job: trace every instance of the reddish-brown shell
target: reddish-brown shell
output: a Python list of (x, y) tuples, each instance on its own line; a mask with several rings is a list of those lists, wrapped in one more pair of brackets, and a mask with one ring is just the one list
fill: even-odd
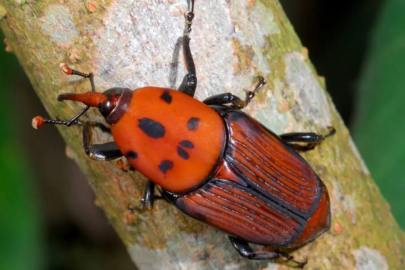
[(179, 197), (171, 198), (176, 206), (188, 215), (227, 233), (253, 243), (275, 247), (293, 247), (300, 246), (312, 240), (330, 228), (330, 212), (329, 197), (325, 186), (306, 161), (276, 135), (242, 112), (229, 110), (223, 114), (228, 131), (228, 138), (223, 160), (213, 175), (211, 180), (195, 192)]
[(216, 111), (192, 97), (178, 91), (164, 88), (146, 87), (134, 91), (129, 105), (119, 121), (112, 126), (112, 132), (115, 142), (132, 166), (148, 178), (168, 191), (181, 193), (197, 186), (209, 176), (215, 168), (221, 157), (223, 151), (225, 136), (224, 121)]

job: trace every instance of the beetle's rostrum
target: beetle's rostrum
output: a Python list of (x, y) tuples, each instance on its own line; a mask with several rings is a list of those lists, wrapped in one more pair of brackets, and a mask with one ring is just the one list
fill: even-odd
[[(247, 91), (245, 100), (229, 93), (220, 94), (208, 98), (201, 102), (194, 98), (197, 82), (196, 72), (189, 44), (192, 21), (194, 17), (194, 1), (191, 1), (191, 8), (186, 14), (186, 26), (183, 38), (183, 50), (187, 72), (178, 90), (155, 87), (146, 87), (133, 90), (122, 88), (112, 88), (102, 93), (95, 92), (93, 73), (88, 74), (72, 69), (64, 63), (60, 67), (65, 74), (81, 76), (90, 80), (92, 91), (87, 93), (68, 93), (57, 96), (59, 101), (79, 101), (87, 106), (69, 121), (51, 120), (38, 116), (33, 119), (33, 127), (38, 128), (46, 123), (67, 125), (83, 124), (83, 142), (86, 153), (94, 160), (109, 160), (125, 156), (130, 164), (149, 179), (141, 204), (148, 208), (153, 206), (156, 184), (162, 188), (162, 196), (187, 215), (228, 234), (232, 244), (242, 257), (257, 260), (272, 260), (282, 256), (302, 267), (307, 261), (299, 262), (278, 249), (299, 247), (315, 239), (330, 228), (331, 218), (329, 195), (324, 184), (311, 167), (295, 150), (308, 150), (336, 132), (333, 128), (324, 136), (313, 133), (289, 133), (278, 136), (258, 122), (241, 111), (265, 84), (264, 78), (258, 77), (259, 81), (253, 91)], [(91, 107), (96, 107), (111, 126), (114, 143), (92, 144), (92, 124), (77, 120)], [(270, 246), (273, 251), (254, 251), (248, 243)]]

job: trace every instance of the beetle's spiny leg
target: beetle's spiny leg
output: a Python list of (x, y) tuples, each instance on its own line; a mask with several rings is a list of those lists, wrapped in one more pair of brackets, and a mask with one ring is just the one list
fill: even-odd
[(305, 151), (312, 150), (315, 146), (319, 144), (327, 138), (331, 136), (336, 133), (336, 129), (332, 127), (328, 127), (329, 131), (326, 135), (321, 135), (311, 132), (295, 132), (283, 134), (279, 135), (282, 140), (296, 150), (301, 151)]
[(225, 93), (213, 96), (210, 97), (204, 100), (203, 102), (208, 105), (221, 105), (230, 104), (229, 107), (240, 110), (241, 109), (245, 108), (253, 98), (255, 95), (255, 93), (259, 91), (266, 83), (265, 79), (261, 76), (257, 76), (259, 81), (256, 85), (253, 91), (247, 91), (246, 94), (246, 99), (244, 100), (230, 93)]
[(155, 183), (149, 180), (148, 180), (147, 184), (146, 184), (143, 198), (140, 201), (140, 203), (133, 207), (128, 206), (129, 211), (132, 213), (142, 205), (143, 205), (143, 209), (145, 209), (149, 211), (152, 210), (154, 201), (155, 201), (156, 197), (154, 193), (155, 191)]
[(85, 152), (91, 159), (96, 160), (102, 160), (106, 161), (116, 159), (122, 157), (123, 155), (117, 145), (113, 142), (109, 142), (101, 144), (92, 144), (93, 131), (93, 123), (85, 122), (83, 128), (83, 145)]

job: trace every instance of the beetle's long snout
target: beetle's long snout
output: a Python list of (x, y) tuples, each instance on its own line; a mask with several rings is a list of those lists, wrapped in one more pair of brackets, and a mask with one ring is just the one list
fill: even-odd
[(67, 93), (59, 95), (57, 99), (60, 101), (68, 100), (77, 101), (85, 104), (86, 105), (93, 107), (97, 107), (107, 101), (108, 98), (103, 94), (98, 92), (88, 92), (86, 93)]

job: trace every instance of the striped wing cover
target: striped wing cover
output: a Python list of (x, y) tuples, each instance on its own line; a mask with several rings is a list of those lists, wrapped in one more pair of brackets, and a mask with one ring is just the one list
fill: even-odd
[(270, 132), (253, 119), (241, 112), (235, 111), (229, 111), (223, 116), (229, 127), (228, 134), (228, 146), (226, 150), (224, 159), (232, 169), (247, 185), (243, 186), (233, 181), (227, 181), (227, 179), (212, 179), (205, 185), (189, 195), (172, 199), (177, 207), (188, 215), (227, 233), (244, 239), (248, 242), (271, 246), (284, 246), (289, 244), (299, 237), (307, 224), (307, 220), (318, 207), (322, 186), (318, 177), (304, 159), (289, 147), (284, 144), (279, 137)]
[(317, 208), (321, 197), (321, 182), (308, 163), (291, 148), (284, 143), (279, 137), (242, 112), (234, 111), (230, 111), (225, 117), (229, 127), (229, 137), (228, 146), (225, 156), (225, 160), (229, 163), (231, 168), (239, 175), (254, 189), (282, 207), (304, 218), (309, 218)]
[(212, 179), (211, 181), (191, 195), (178, 198), (174, 200), (175, 205), (186, 214), (196, 219), (232, 235), (240, 237), (249, 242), (264, 245), (286, 245), (296, 238), (297, 232), (305, 225), (305, 221), (295, 216), (292, 218), (290, 213), (268, 200), (256, 192), (229, 181), (218, 179)]

